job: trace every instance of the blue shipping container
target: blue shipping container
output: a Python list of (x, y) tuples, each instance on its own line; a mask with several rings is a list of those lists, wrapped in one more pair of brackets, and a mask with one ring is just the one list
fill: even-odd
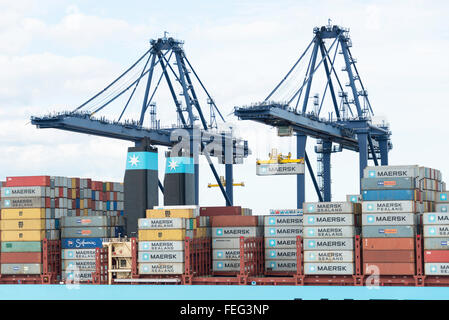
[(366, 190), (362, 192), (362, 196), (364, 201), (404, 201), (409, 200), (416, 201), (420, 201), (420, 194), (419, 190)]
[(89, 249), (102, 247), (102, 238), (63, 238), (61, 241), (61, 245), (62, 249)]

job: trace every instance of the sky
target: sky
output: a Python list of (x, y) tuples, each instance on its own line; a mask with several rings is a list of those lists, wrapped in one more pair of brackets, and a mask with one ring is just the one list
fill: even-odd
[[(449, 87), (449, 31), (446, 20), (449, 9), (448, 1), (231, 1), (112, 1), (0, 0), (0, 142), (3, 152), (0, 162), (0, 180), (17, 175), (53, 175), (86, 177), (106, 181), (122, 181), (126, 163), (126, 151), (133, 143), (50, 129), (38, 129), (30, 124), (30, 116), (65, 110), (72, 110), (104, 87), (141, 56), (149, 47), (149, 40), (161, 37), (166, 30), (172, 37), (183, 40), (186, 54), (222, 112), (238, 134), (249, 141), (252, 154), (243, 165), (235, 166), (234, 182), (245, 182), (245, 187), (235, 187), (235, 204), (251, 208), (258, 214), (267, 213), (269, 208), (294, 208), (296, 204), (296, 177), (260, 177), (255, 175), (255, 160), (266, 158), (272, 148), (295, 154), (294, 138), (277, 138), (275, 129), (239, 120), (232, 116), (233, 108), (263, 100), (286, 73), (313, 38), (313, 27), (332, 23), (349, 28), (353, 44), (352, 51), (376, 116), (387, 119), (391, 126), (393, 149), (390, 153), (390, 164), (401, 165), (417, 164), (440, 169), (444, 177), (449, 174), (448, 147), (446, 140), (449, 111), (446, 95)], [(332, 155), (332, 200), (343, 201), (346, 195), (359, 193), (359, 172), (357, 155), (349, 150)], [(213, 182), (213, 176), (204, 160), (200, 167), (200, 204), (205, 205), (223, 205), (224, 201), (218, 189), (208, 189), (207, 184)], [(166, 95), (156, 98), (160, 117), (166, 125), (176, 121), (173, 105)], [(307, 175), (306, 200), (317, 200), (310, 179)], [(314, 140), (309, 139), (307, 149), (315, 166)], [(113, 119), (120, 108), (120, 104), (103, 114)], [(133, 117), (140, 106), (136, 99), (129, 116)], [(160, 152), (161, 179), (165, 160)], [(224, 176), (224, 166), (219, 166), (218, 171)], [(312, 93), (320, 93), (323, 88), (317, 87)]]

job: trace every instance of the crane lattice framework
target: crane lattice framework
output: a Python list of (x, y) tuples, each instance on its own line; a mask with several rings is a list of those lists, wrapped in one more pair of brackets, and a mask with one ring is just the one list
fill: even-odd
[[(166, 33), (162, 39), (150, 40), (151, 47), (136, 62), (102, 90), (74, 110), (45, 116), (31, 117), (31, 122), (39, 128), (53, 128), (75, 132), (131, 141), (140, 146), (144, 140), (149, 140), (152, 145), (172, 147), (178, 143), (178, 138), (173, 139), (172, 135), (173, 131), (180, 128), (188, 131), (191, 145), (196, 141), (200, 144), (199, 152), (195, 153), (195, 148), (191, 149), (191, 154), (194, 158), (196, 204), (199, 204), (199, 171), (198, 158), (200, 154), (205, 156), (228, 206), (233, 204), (233, 184), (228, 184), (224, 187), (210, 157), (218, 157), (226, 167), (226, 181), (232, 181), (233, 164), (242, 163), (244, 158), (250, 153), (247, 142), (232, 136), (228, 131), (216, 131), (216, 113), (223, 122), (226, 122), (217, 106), (187, 58), (183, 49), (183, 42), (170, 37), (166, 38)], [(177, 113), (177, 124), (161, 128), (158, 120), (156, 120), (154, 98), (164, 78), (166, 83)], [(139, 84), (144, 82), (146, 77), (146, 82), (138, 120), (123, 120), (125, 112), (130, 109), (134, 100)], [(106, 111), (111, 104), (121, 97), (129, 91), (129, 95), (118, 117), (114, 120), (109, 120), (111, 115), (105, 116), (93, 116)], [(210, 117), (215, 122), (209, 125), (201, 108), (194, 81), (202, 90), (207, 97), (207, 101), (210, 105)], [(151, 125), (145, 128), (144, 123), (148, 109), (151, 114)], [(219, 148), (206, 148), (212, 140), (219, 143)], [(160, 73), (159, 78), (155, 77), (157, 68)], [(163, 191), (163, 185), (159, 180), (159, 188)], [(197, 125), (199, 119), (201, 126)], [(143, 63), (143, 69), (139, 69)]]
[[(331, 201), (331, 154), (345, 149), (354, 151), (359, 153), (359, 162), (360, 178), (370, 159), (376, 164), (388, 165), (388, 153), (392, 146), (390, 139), (391, 133), (388, 123), (374, 124), (372, 120), (374, 113), (368, 98), (368, 93), (363, 84), (356, 66), (356, 62), (351, 53), (352, 42), (349, 36), (349, 30), (329, 23), (329, 25), (314, 28), (314, 38), (287, 74), (262, 103), (257, 103), (250, 106), (236, 107), (234, 113), (240, 120), (250, 120), (276, 127), (290, 127), (295, 131), (297, 142), (297, 158), (304, 157), (318, 197), (320, 201)], [(316, 138), (318, 143), (314, 150), (319, 153), (321, 186), (319, 186), (305, 149), (307, 137)], [(320, 102), (318, 94), (314, 96), (315, 101), (313, 110), (308, 109), (313, 79), (318, 77), (317, 71), (321, 66), (324, 71), (324, 91)], [(297, 205), (300, 209), (305, 199), (305, 175), (297, 175)], [(343, 56), (343, 67), (340, 72), (336, 70), (336, 61), (337, 53)], [(323, 110), (323, 105), (330, 105), (330, 111), (327, 118), (319, 117)], [(301, 62), (308, 53), (310, 58), (306, 68), (301, 69)], [(350, 89), (346, 92), (341, 81), (342, 75), (346, 74), (349, 80), (344, 86)], [(304, 78), (299, 77), (299, 81), (294, 79), (301, 71), (305, 69)], [(326, 41), (332, 42), (326, 46)], [(329, 91), (330, 95), (325, 99)]]

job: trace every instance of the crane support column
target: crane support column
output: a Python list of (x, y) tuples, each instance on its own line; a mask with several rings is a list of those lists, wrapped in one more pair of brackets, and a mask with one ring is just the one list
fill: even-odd
[(323, 141), (323, 156), (322, 160), (323, 168), (323, 199), (326, 203), (331, 201), (331, 160), (332, 146), (332, 142), (330, 141)]
[[(297, 208), (299, 209), (303, 208), (303, 204), (305, 201), (305, 174), (301, 174), (297, 175)], [(305, 156), (305, 149), (306, 145), (307, 137), (306, 135), (298, 134), (297, 135), (297, 159), (306, 157)]]
[(360, 187), (361, 185), (361, 180), (363, 177), (363, 172), (366, 167), (368, 163), (368, 133), (365, 131), (359, 131), (357, 134), (358, 143), (359, 147), (359, 159), (360, 179)]
[(383, 138), (379, 140), (379, 145), (381, 157), (381, 166), (388, 165), (388, 138)]
[(232, 162), (231, 164), (226, 163), (225, 166), (225, 170), (226, 192), (230, 201), (230, 206), (233, 206), (233, 166)]

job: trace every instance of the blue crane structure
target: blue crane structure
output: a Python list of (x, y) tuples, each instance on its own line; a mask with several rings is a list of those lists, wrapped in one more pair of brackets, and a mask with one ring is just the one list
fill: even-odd
[[(250, 106), (243, 106), (235, 107), (234, 113), (240, 120), (251, 120), (278, 128), (287, 128), (296, 135), (297, 143), (297, 158), (304, 158), (318, 197), (319, 201), (331, 201), (331, 154), (345, 149), (354, 151), (359, 153), (359, 162), (360, 178), (369, 160), (373, 160), (375, 165), (388, 165), (388, 152), (392, 147), (390, 126), (384, 122), (375, 125), (372, 120), (374, 113), (368, 97), (368, 93), (360, 77), (356, 64), (356, 60), (351, 53), (352, 42), (349, 36), (349, 30), (330, 23), (326, 26), (314, 28), (314, 35), (313, 39), (297, 61), (282, 80), (261, 103), (256, 103)], [(306, 145), (307, 137), (316, 138), (318, 143), (314, 150), (320, 154), (322, 186), (319, 186), (306, 151)], [(313, 79), (319, 77), (317, 71), (322, 65), (325, 72), (322, 78), (324, 84), (324, 92), (320, 102), (319, 95), (315, 95), (315, 106), (313, 110), (308, 109)], [(297, 207), (301, 209), (305, 198), (305, 175), (297, 175)], [(336, 70), (336, 62), (337, 52), (343, 56), (343, 65), (341, 72)], [(326, 118), (320, 116), (324, 103), (333, 107)], [(346, 73), (349, 81), (345, 86), (349, 88), (349, 92), (345, 91), (341, 81), (341, 73)], [(311, 57), (306, 65), (300, 63), (308, 53)], [(328, 91), (331, 97), (325, 99)], [(325, 41), (331, 41), (330, 45), (326, 45)]]
[[(226, 181), (232, 181), (233, 169), (233, 164), (242, 163), (244, 158), (250, 153), (247, 141), (233, 137), (229, 132), (214, 130), (215, 112), (224, 123), (225, 121), (217, 106), (187, 58), (183, 46), (183, 42), (164, 35), (164, 37), (154, 40), (150, 40), (151, 47), (130, 67), (101, 91), (72, 111), (43, 116), (31, 116), (31, 122), (39, 128), (51, 128), (135, 142), (136, 147), (141, 145), (145, 141), (149, 141), (151, 145), (173, 147), (179, 142), (178, 137), (172, 138), (172, 132), (177, 129), (185, 129), (189, 134), (190, 143), (199, 142), (199, 151), (196, 155), (190, 154), (194, 157), (195, 189), (195, 205), (199, 204), (199, 171), (198, 158), (200, 154), (205, 156), (228, 206), (233, 205), (233, 183), (227, 183), (225, 188), (210, 157), (217, 157), (226, 167)], [(177, 124), (162, 129), (155, 117), (154, 99), (163, 78), (166, 83), (169, 94), (174, 103), (177, 116)], [(138, 120), (123, 120), (124, 113), (131, 108), (133, 99), (137, 94), (139, 84), (145, 82), (146, 77), (146, 84), (143, 93), (143, 100), (139, 109)], [(121, 113), (114, 121), (105, 116), (93, 117), (106, 110), (111, 104), (124, 98), (124, 105), (120, 104)], [(210, 106), (210, 118), (212, 122), (208, 124), (200, 105), (199, 97), (194, 86), (194, 80), (200, 86)], [(144, 127), (145, 116), (150, 109), (151, 117), (151, 127)], [(211, 141), (218, 142), (221, 148), (215, 148), (209, 152), (207, 147)], [(159, 187), (163, 193), (163, 186), (159, 180)], [(202, 125), (196, 125), (198, 119)], [(126, 92), (130, 92), (128, 96), (124, 96)], [(158, 69), (158, 81), (156, 75)], [(175, 92), (179, 89), (180, 93)]]

